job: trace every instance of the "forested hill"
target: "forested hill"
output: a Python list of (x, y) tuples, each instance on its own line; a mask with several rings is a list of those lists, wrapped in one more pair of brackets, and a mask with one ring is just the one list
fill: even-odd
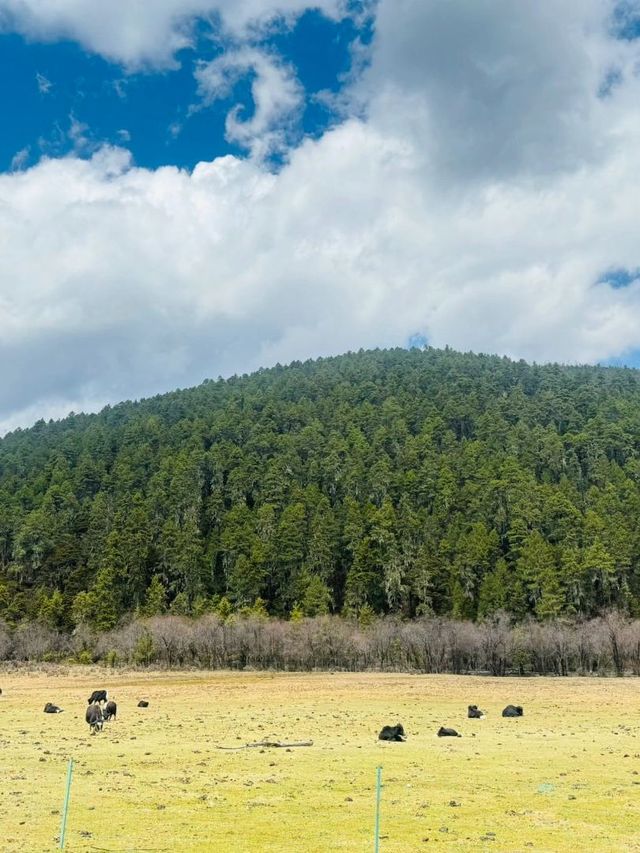
[(516, 615), (592, 614), (612, 605), (640, 612), (640, 373), (628, 369), (544, 366), (449, 351), (396, 350), (360, 353), (280, 367), (110, 408), (94, 416), (79, 415), (10, 434), (0, 441), (0, 620), (40, 619), (62, 629), (84, 621), (106, 630), (127, 612), (201, 612), (209, 608), (251, 608), (261, 598), (270, 614), (377, 611), (411, 615), (431, 613), (477, 618), (504, 607)]

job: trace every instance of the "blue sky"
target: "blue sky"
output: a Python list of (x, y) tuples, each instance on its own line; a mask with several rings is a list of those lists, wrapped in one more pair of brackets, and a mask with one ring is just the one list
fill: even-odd
[[(88, 158), (100, 144), (125, 145), (132, 154), (136, 164), (153, 169), (168, 164), (191, 169), (199, 162), (226, 154), (243, 155), (242, 147), (225, 136), (225, 117), (233, 106), (241, 103), (245, 117), (250, 117), (254, 108), (250, 88), (250, 75), (237, 81), (229, 96), (205, 107), (197, 90), (194, 68), (225, 52), (215, 27), (199, 21), (193, 45), (175, 53), (176, 67), (160, 71), (154, 68), (126, 73), (122, 65), (87, 51), (80, 43), (66, 40), (40, 44), (15, 33), (0, 34), (0, 113), (11, 118), (3, 122), (0, 138), (0, 171), (32, 165), (44, 155), (56, 158), (73, 152)], [(367, 42), (371, 39), (371, 23), (358, 26), (351, 17), (335, 21), (310, 8), (289, 28), (283, 26), (257, 40), (262, 49), (278, 54), (292, 64), (306, 96), (291, 139), (296, 142), (304, 135), (317, 136), (336, 120), (336, 113), (318, 95), (323, 92), (338, 93), (353, 68), (352, 46), (356, 39)]]
[(640, 0), (540, 0), (533, 5), (499, 0), (160, 0), (148, 4), (119, 0), (0, 0), (0, 360), (0, 434), (43, 417), (56, 417), (272, 364), (369, 347), (432, 344), (538, 361), (640, 365), (640, 204), (636, 185), (640, 167)]

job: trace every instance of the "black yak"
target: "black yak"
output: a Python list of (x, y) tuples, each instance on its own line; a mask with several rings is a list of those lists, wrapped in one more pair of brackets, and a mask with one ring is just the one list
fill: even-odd
[(49, 702), (47, 702), (44, 708), (44, 713), (53, 714), (62, 713), (64, 710), (55, 705)]
[(385, 741), (389, 741), (404, 742), (406, 736), (402, 724), (398, 724), (394, 726), (389, 726), (387, 725), (383, 727), (379, 734), (379, 739)]
[(483, 719), (485, 715), (484, 716), (484, 712), (479, 709), (477, 705), (468, 705), (468, 712), (467, 716), (471, 719)]
[(519, 717), (523, 717), (523, 709), (521, 706), (507, 705), (502, 712), (502, 717), (512, 718)]
[(451, 728), (441, 727), (437, 733), (437, 737), (462, 737), (455, 729)]
[(109, 721), (116, 718), (117, 712), (117, 706), (115, 701), (111, 700), (107, 702), (104, 711), (104, 720)]
[(89, 725), (91, 734), (102, 730), (103, 724), (103, 714), (101, 706), (98, 704), (92, 704), (87, 709), (85, 717), (86, 721)]
[(107, 702), (107, 690), (95, 690), (91, 695), (88, 700), (88, 704), (91, 705), (98, 703)]

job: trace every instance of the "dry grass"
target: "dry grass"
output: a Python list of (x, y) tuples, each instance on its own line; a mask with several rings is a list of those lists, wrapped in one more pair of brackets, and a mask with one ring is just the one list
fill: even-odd
[[(0, 676), (0, 818), (2, 851), (48, 851), (56, 848), (68, 756), (76, 759), (67, 842), (67, 850), (152, 851), (359, 851), (372, 849), (375, 767), (383, 765), (382, 852), (429, 850), (640, 851), (640, 683), (636, 680), (495, 679), (443, 676), (118, 673), (80, 670), (62, 674), (4, 674)], [(119, 719), (91, 737), (83, 717), (90, 690), (106, 685), (119, 705)], [(311, 748), (222, 751), (216, 745), (234, 746), (263, 739), (315, 740)], [(375, 739), (382, 724), (402, 721), (410, 737), (405, 744), (382, 744)], [(508, 702), (525, 705), (525, 718), (503, 721), (499, 711)], [(466, 720), (466, 705), (473, 701), (489, 712), (484, 721)], [(460, 739), (439, 739), (434, 735), (441, 724), (455, 726), (464, 736)], [(55, 716), (41, 713), (46, 700), (61, 705), (66, 713)], [(147, 711), (136, 708), (139, 697), (151, 700)]]

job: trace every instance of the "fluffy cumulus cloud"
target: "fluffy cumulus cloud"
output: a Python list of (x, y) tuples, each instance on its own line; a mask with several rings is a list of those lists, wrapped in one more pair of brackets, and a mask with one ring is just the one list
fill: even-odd
[(244, 118), (242, 105), (235, 106), (227, 116), (226, 125), (227, 139), (248, 148), (254, 156), (260, 158), (286, 148), (288, 136), (287, 129), (302, 105), (304, 93), (296, 79), (294, 70), (272, 56), (254, 47), (245, 46), (239, 49), (226, 52), (210, 62), (201, 64), (196, 71), (199, 93), (205, 105), (210, 105), (217, 100), (226, 98), (232, 93), (234, 85), (249, 73), (253, 75), (252, 89), (253, 115), (249, 118)]
[[(640, 171), (640, 86), (636, 43), (614, 39), (610, 4), (596, 0), (516, 4), (502, 0), (380, 0), (370, 67), (349, 93), (360, 114), (289, 152), (285, 167), (273, 174), (255, 157), (226, 157), (200, 164), (192, 173), (169, 167), (153, 171), (133, 167), (125, 150), (105, 148), (88, 159), (45, 160), (30, 169), (0, 176), (0, 357), (4, 366), (0, 398), (0, 428), (51, 414), (158, 391), (264, 365), (366, 346), (401, 344), (418, 332), (432, 343), (541, 360), (597, 361), (640, 347), (640, 245), (637, 238), (638, 205), (635, 177)], [(214, 99), (240, 69), (252, 68), (261, 90), (254, 119), (232, 118), (231, 132), (248, 133), (250, 140), (273, 131), (275, 117), (295, 108), (297, 94), (292, 75), (275, 58), (242, 48), (202, 70), (201, 87)]]
[(160, 66), (172, 64), (175, 51), (191, 45), (194, 22), (198, 18), (211, 19), (220, 22), (226, 35), (238, 38), (265, 27), (278, 18), (293, 19), (310, 7), (319, 9), (329, 16), (336, 17), (343, 13), (346, 0), (207, 0), (82, 0), (0, 0), (0, 30), (14, 30), (34, 39), (72, 38), (90, 50), (129, 66), (150, 65)]
[(449, 181), (453, 178), (494, 181), (522, 174), (553, 173), (595, 158), (602, 143), (598, 89), (612, 62), (619, 61), (624, 51), (609, 38), (607, 22), (611, 7), (608, 0), (544, 0), (534, 3), (515, 4), (510, 0), (456, 0), (455, 4), (428, 0), (388, 0), (380, 5), (377, 23), (378, 36), (373, 67), (364, 84), (374, 97), (372, 118), (391, 126), (401, 117), (412, 122), (408, 130), (418, 134), (423, 143), (429, 170)]

